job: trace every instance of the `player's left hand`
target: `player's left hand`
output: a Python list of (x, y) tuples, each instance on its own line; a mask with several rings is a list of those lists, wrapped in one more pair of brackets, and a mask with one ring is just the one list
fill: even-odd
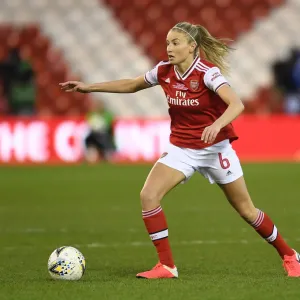
[(200, 139), (206, 143), (213, 143), (218, 133), (220, 132), (221, 128), (218, 124), (214, 123), (213, 124), (205, 128)]

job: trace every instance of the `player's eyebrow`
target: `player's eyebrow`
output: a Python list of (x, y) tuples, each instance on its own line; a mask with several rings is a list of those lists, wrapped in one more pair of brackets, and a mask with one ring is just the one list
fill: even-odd
[[(175, 38), (170, 41), (173, 41), (178, 40), (179, 42), (179, 38)], [(168, 39), (165, 40), (168, 41)]]

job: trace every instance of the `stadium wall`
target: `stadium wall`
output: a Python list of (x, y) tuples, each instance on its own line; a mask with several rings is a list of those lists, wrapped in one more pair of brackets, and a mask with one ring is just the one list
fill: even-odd
[[(87, 133), (88, 127), (83, 118), (56, 118), (52, 119), (22, 118), (0, 118), (0, 164), (77, 164), (83, 162), (83, 138)], [(233, 144), (242, 162), (290, 161), (291, 162), (300, 161), (300, 139), (298, 133), (300, 129), (300, 116), (271, 115), (256, 116), (244, 115), (233, 123), (240, 138)], [(164, 150), (168, 142), (169, 130), (169, 119), (116, 119), (114, 128), (117, 151), (114, 161), (116, 163), (146, 163), (154, 162)]]

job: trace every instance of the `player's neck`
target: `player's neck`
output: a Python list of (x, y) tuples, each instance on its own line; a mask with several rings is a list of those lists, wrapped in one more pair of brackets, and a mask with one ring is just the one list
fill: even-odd
[(176, 66), (177, 71), (182, 75), (187, 71), (192, 64), (196, 58), (190, 57), (188, 58), (184, 61), (181, 63), (177, 65)]

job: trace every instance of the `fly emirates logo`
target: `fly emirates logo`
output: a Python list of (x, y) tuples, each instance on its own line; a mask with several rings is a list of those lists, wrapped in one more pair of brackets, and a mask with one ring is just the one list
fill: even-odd
[(169, 104), (183, 106), (198, 106), (199, 104), (199, 103), (198, 99), (186, 99), (186, 94), (188, 93), (180, 91), (176, 91), (176, 97), (174, 98), (167, 94), (167, 100)]

